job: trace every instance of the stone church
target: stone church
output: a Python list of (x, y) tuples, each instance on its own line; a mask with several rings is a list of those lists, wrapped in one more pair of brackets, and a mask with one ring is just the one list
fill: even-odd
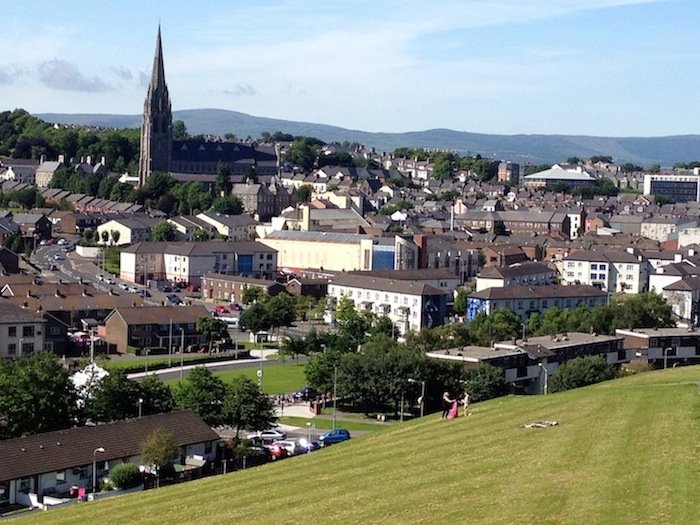
[[(197, 181), (211, 187), (214, 182), (219, 162), (226, 164), (230, 170), (234, 191), (247, 181), (249, 187), (245, 193), (244, 206), (247, 212), (259, 215), (260, 220), (265, 220), (298, 201), (295, 191), (290, 191), (282, 187), (277, 178), (279, 162), (274, 145), (261, 145), (225, 142), (220, 140), (173, 140), (171, 101), (166, 81), (160, 27), (159, 25), (152, 73), (144, 106), (140, 138), (139, 182), (142, 186), (153, 171), (170, 172), (175, 179), (185, 182)], [(253, 194), (260, 195), (258, 203), (249, 196)], [(250, 174), (255, 175), (256, 183), (250, 183)]]

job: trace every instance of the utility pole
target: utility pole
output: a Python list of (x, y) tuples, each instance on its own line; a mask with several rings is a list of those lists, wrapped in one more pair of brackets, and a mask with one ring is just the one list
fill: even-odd
[(172, 351), (173, 335), (172, 330), (173, 332), (173, 322), (172, 318), (170, 318), (169, 329), (169, 340), (168, 355), (169, 359), (168, 364), (169, 369), (172, 365)]
[(337, 364), (334, 367), (334, 374), (333, 397), (333, 430), (337, 429), (336, 428), (337, 416)]

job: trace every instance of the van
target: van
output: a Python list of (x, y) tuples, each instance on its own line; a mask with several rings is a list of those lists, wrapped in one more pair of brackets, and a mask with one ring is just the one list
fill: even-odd
[(239, 327), (239, 318), (229, 317), (225, 317), (221, 316), (218, 318), (227, 323), (227, 326), (229, 330), (237, 330)]

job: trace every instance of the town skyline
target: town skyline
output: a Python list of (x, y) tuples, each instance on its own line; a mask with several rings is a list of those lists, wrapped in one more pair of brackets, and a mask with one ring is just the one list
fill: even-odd
[(6, 109), (21, 107), (31, 112), (140, 114), (153, 57), (157, 27), (161, 23), (166, 70), (174, 109), (221, 108), (263, 117), (320, 123), (368, 131), (412, 131), (439, 128), (485, 133), (545, 133), (620, 136), (657, 136), (695, 133), (700, 104), (689, 90), (679, 89), (679, 83), (693, 84), (692, 66), (698, 41), (692, 30), (700, 14), (698, 7), (687, 0), (610, 0), (553, 2), (533, 0), (514, 4), (508, 1), (451, 3), (429, 11), (417, 4), (403, 3), (397, 8), (367, 4), (330, 3), (321, 14), (302, 2), (241, 3), (234, 9), (223, 2), (209, 2), (194, 15), (183, 3), (140, 5), (135, 2), (86, 8), (84, 2), (72, 1), (44, 7), (38, 14), (29, 6), (7, 6), (6, 55), (0, 62), (0, 96)]

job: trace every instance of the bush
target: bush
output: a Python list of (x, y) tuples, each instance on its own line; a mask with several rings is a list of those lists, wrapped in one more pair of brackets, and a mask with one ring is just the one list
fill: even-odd
[(136, 464), (128, 463), (124, 463), (116, 466), (110, 471), (110, 480), (118, 489), (127, 489), (137, 487), (143, 483), (143, 477)]
[(616, 377), (616, 372), (613, 366), (609, 364), (604, 356), (585, 356), (568, 361), (561, 365), (553, 375), (550, 382), (549, 387), (550, 392), (558, 392), (576, 388), (612, 379)]

